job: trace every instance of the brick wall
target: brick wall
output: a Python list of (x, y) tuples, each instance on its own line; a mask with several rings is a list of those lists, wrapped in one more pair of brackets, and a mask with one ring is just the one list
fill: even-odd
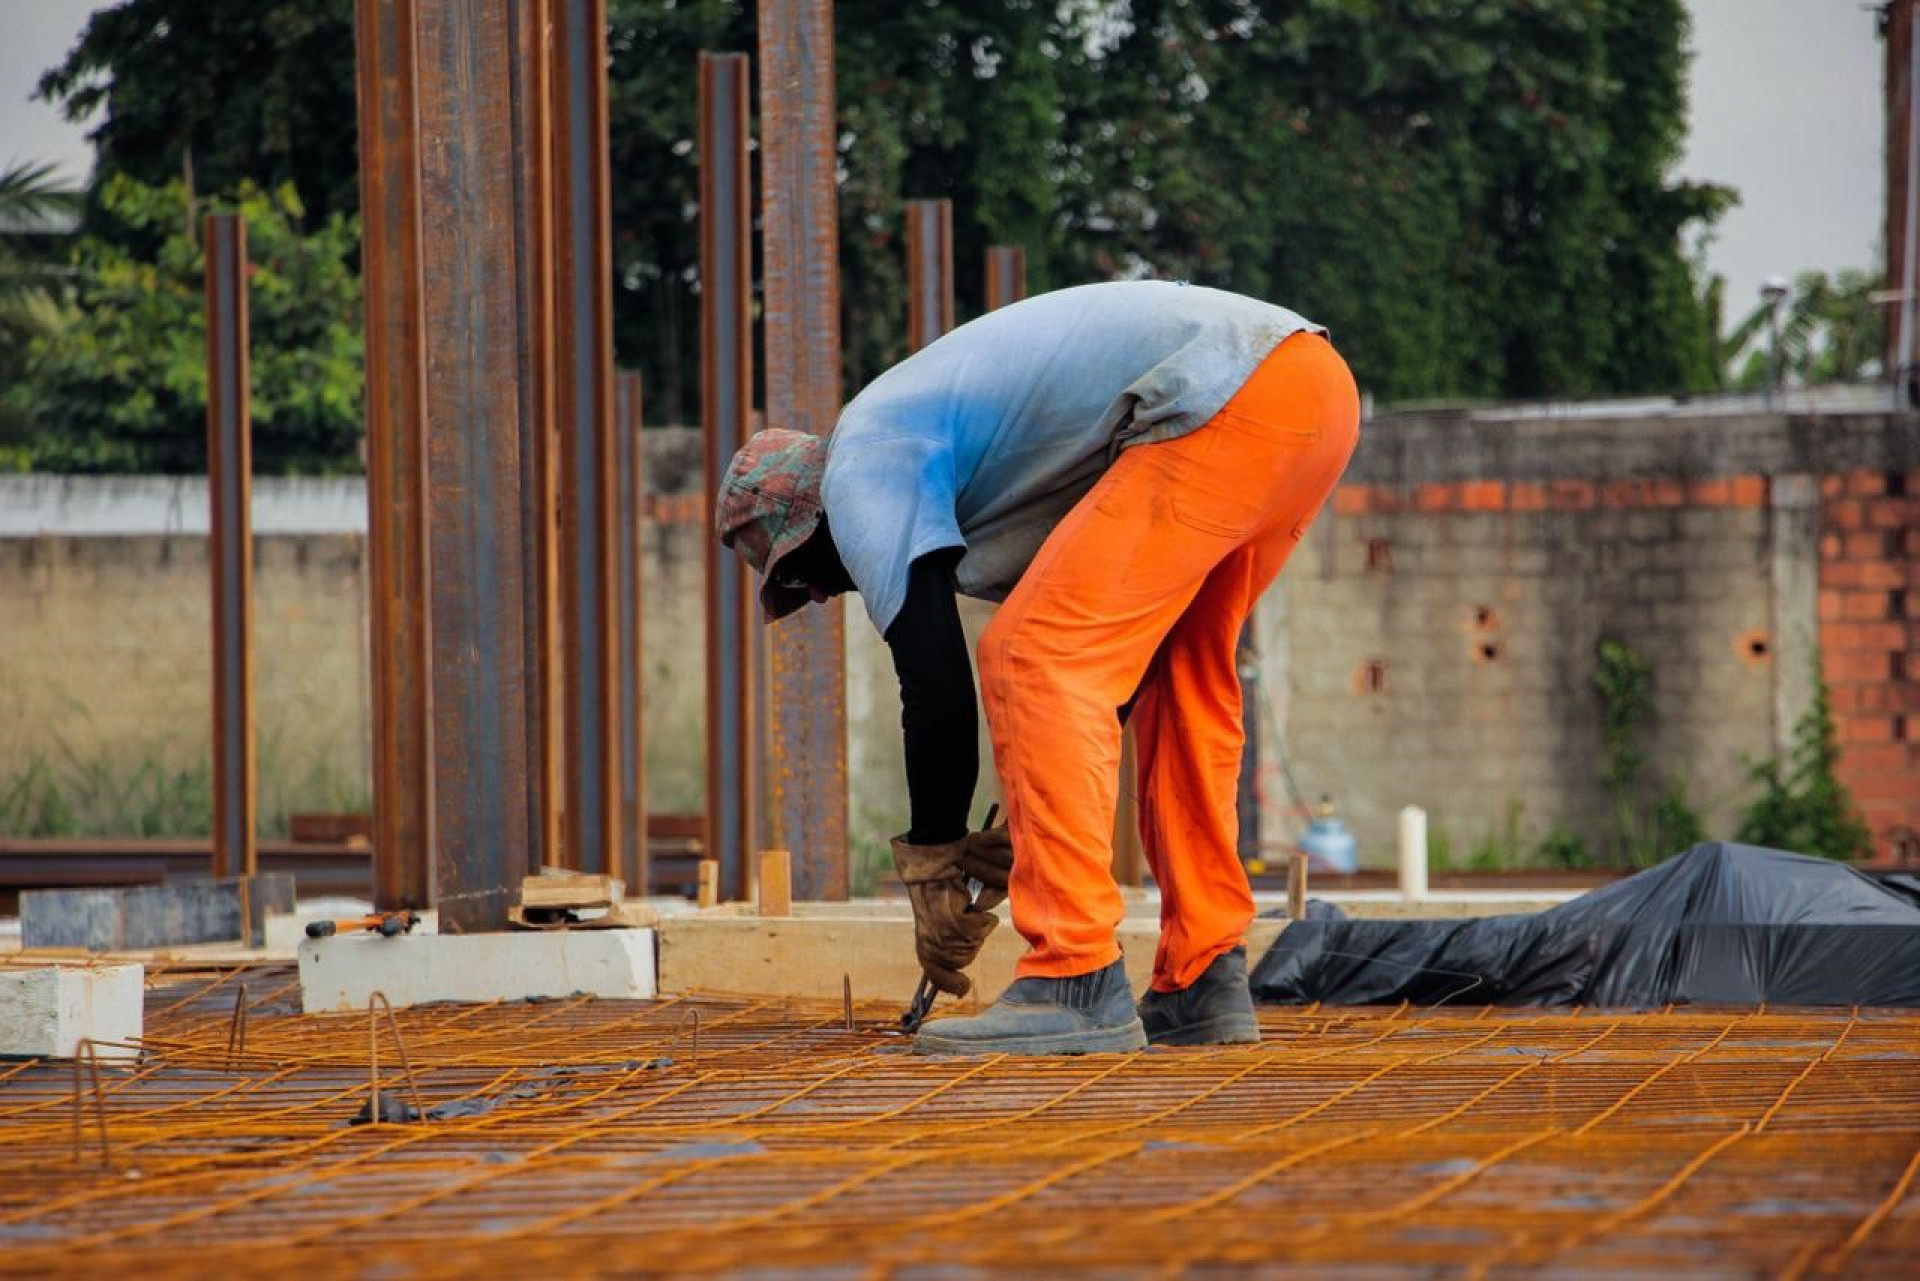
[(1920, 471), (1852, 471), (1822, 477), (1819, 553), (1819, 629), (1823, 674), (1828, 684), (1843, 753), (1838, 772), (1853, 793), (1883, 850), (1920, 858)]

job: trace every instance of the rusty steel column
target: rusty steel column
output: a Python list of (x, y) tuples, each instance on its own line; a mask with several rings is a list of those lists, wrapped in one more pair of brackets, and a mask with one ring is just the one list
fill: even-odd
[(952, 241), (952, 207), (950, 199), (908, 201), (906, 206), (908, 254), (909, 348), (916, 352), (951, 330), (954, 325), (954, 298)]
[[(716, 494), (726, 467), (748, 434), (752, 392), (751, 246), (751, 179), (748, 156), (750, 60), (742, 53), (699, 55), (702, 412), (706, 493)], [(706, 535), (706, 850), (720, 865), (720, 892), (727, 898), (746, 898), (749, 890), (756, 816), (753, 654), (755, 615), (754, 580), (741, 558)]]
[(454, 934), (502, 928), (529, 866), (531, 811), (525, 681), (528, 677), (521, 455), (525, 361), (520, 268), (522, 215), (514, 167), (524, 139), (517, 135), (514, 72), (516, 17), (514, 0), (445, 0), (418, 8), (416, 16), (422, 279), (428, 460), (435, 851), (440, 929)]
[(624, 879), (633, 895), (649, 894), (644, 763), (644, 729), (641, 568), (645, 506), (641, 376), (636, 372), (623, 372), (617, 378), (618, 434), (617, 490), (618, 686), (619, 791), (620, 815), (615, 858), (608, 870)]
[(206, 343), (208, 375), (209, 565), (212, 591), (213, 717), (213, 876), (253, 875), (257, 870), (255, 834), (256, 795), (252, 711), (253, 659), (251, 624), (252, 553), (250, 507), (250, 394), (246, 232), (242, 217), (234, 214), (208, 216), (204, 224)]
[[(823, 435), (831, 432), (841, 405), (841, 379), (832, 0), (759, 0), (765, 376), (765, 412), (769, 423)], [(848, 893), (844, 608), (838, 598), (824, 606), (809, 606), (775, 625), (768, 644), (773, 681), (769, 710), (771, 745), (769, 778), (776, 841), (793, 855), (793, 892), (796, 899), (840, 899)]]
[(521, 438), (522, 517), (529, 534), (523, 548), (526, 630), (532, 644), (526, 692), (529, 741), (532, 849), (535, 862), (558, 866), (565, 860), (561, 824), (564, 787), (562, 645), (559, 560), (559, 441), (557, 433), (553, 135), (553, 6), (556, 0), (513, 0), (515, 47), (515, 178), (519, 210), (522, 343), (526, 361)]
[(1017, 246), (990, 246), (986, 252), (986, 310), (992, 311), (1027, 297), (1025, 248)]
[(1887, 253), (1886, 296), (1889, 300), (1883, 348), (1883, 363), (1897, 409), (1920, 404), (1915, 375), (1916, 349), (1920, 347), (1920, 323), (1915, 323), (1920, 300), (1914, 297), (1920, 277), (1912, 258), (1920, 238), (1920, 168), (1915, 162), (1920, 132), (1915, 130), (1916, 96), (1920, 91), (1920, 51), (1915, 45), (1916, 0), (1890, 0), (1883, 12), (1886, 61), (1884, 86), (1886, 109), (1886, 212), (1885, 237)]
[(428, 496), (425, 467), (424, 340), (421, 311), (419, 179), (413, 0), (356, 0), (365, 340), (370, 668), (372, 672), (374, 897), (379, 909), (426, 908), (432, 900), (429, 657), (425, 520)]
[(552, 93), (554, 212), (555, 403), (561, 466), (559, 490), (564, 759), (563, 846), (566, 865), (590, 872), (610, 872), (620, 821), (617, 695), (619, 654), (615, 517), (616, 461), (612, 355), (611, 266), (605, 0), (554, 0), (554, 71)]

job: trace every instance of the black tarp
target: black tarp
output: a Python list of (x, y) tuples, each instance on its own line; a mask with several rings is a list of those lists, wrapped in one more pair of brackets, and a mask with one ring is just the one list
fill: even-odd
[(1562, 1005), (1646, 1007), (1671, 1003), (1920, 1006), (1920, 904), (1841, 863), (1788, 852), (1717, 842), (1697, 846), (1657, 866), (1537, 914), (1454, 920), (1305, 920), (1290, 924), (1258, 964), (1251, 978), (1255, 998), (1270, 1002)]

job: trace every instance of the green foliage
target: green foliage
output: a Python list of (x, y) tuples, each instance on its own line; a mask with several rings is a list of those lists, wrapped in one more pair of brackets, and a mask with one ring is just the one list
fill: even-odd
[[(1816, 270), (1798, 276), (1780, 311), (1780, 376), (1783, 384), (1804, 386), (1863, 381), (1877, 374), (1884, 349), (1887, 308), (1872, 301), (1871, 295), (1882, 286), (1879, 277), (1864, 271), (1843, 271), (1832, 277)], [(1733, 327), (1720, 344), (1719, 356), (1725, 379), (1732, 385), (1748, 390), (1765, 388), (1771, 373), (1769, 306), (1764, 301)]]
[[(1715, 309), (1681, 243), (1727, 205), (1729, 192), (1666, 181), (1682, 142), (1686, 21), (1683, 0), (1322, 0), (1280, 7), (1182, 0), (1051, 5), (1032, 0), (842, 0), (836, 5), (843, 340), (850, 391), (905, 354), (903, 199), (948, 196), (956, 202), (955, 265), (962, 320), (982, 293), (983, 249), (992, 242), (1024, 245), (1033, 290), (1125, 275), (1185, 278), (1273, 298), (1331, 325), (1363, 384), (1385, 399), (1699, 389), (1719, 380)], [(155, 183), (191, 167), (206, 190), (298, 180), (317, 222), (356, 207), (351, 0), (125, 0), (92, 17), (78, 47), (40, 86), (73, 116), (100, 111), (101, 171)], [(744, 0), (609, 0), (616, 354), (647, 378), (649, 419), (688, 422), (697, 415), (696, 52), (755, 49), (754, 12)]]
[(1742, 842), (1844, 860), (1859, 857), (1869, 852), (1871, 837), (1848, 791), (1835, 772), (1840, 754), (1827, 686), (1818, 676), (1817, 659), (1815, 700), (1795, 726), (1793, 743), (1785, 762), (1775, 756), (1752, 765), (1751, 776), (1761, 791), (1745, 811), (1735, 839)]
[(111, 836), (148, 838), (205, 836), (208, 832), (212, 810), (209, 769), (204, 761), (187, 768), (171, 768), (152, 756), (124, 760), (81, 756), (64, 742), (59, 742), (57, 758), (38, 751), (29, 753), (26, 765), (10, 778), (0, 778), (0, 833), (17, 837)]
[(1687, 802), (1683, 782), (1674, 778), (1664, 779), (1652, 804), (1648, 807), (1641, 780), (1648, 762), (1640, 741), (1654, 711), (1652, 664), (1625, 642), (1603, 639), (1598, 646), (1593, 688), (1600, 705), (1603, 748), (1601, 779), (1612, 805), (1615, 826), (1607, 853), (1615, 865), (1648, 866), (1703, 839), (1703, 826)]
[(268, 193), (243, 184), (233, 199), (190, 204), (180, 183), (151, 188), (120, 176), (101, 187), (92, 230), (80, 239), (72, 253), (73, 316), (57, 335), (42, 335), (29, 345), (23, 377), (5, 397), (22, 437), (5, 440), (41, 470), (192, 472), (205, 468), (206, 410), (204, 270), (199, 213), (234, 210), (245, 216), (248, 236), (254, 466), (261, 473), (337, 471), (352, 466), (360, 428), (361, 371), (359, 286), (350, 264), (357, 232), (352, 219), (332, 217), (309, 233), (301, 231), (303, 209), (290, 186)]
[(316, 224), (358, 209), (353, 0), (121, 0), (95, 9), (66, 59), (39, 80), (38, 97), (58, 104), (69, 121), (94, 124), (97, 181), (121, 175), (152, 187), (188, 176), (196, 191), (233, 192), (245, 181), (266, 189), (296, 184)]
[[(29, 348), (35, 339), (57, 335), (70, 319), (64, 258), (70, 239), (65, 229), (78, 212), (82, 197), (59, 183), (50, 164), (18, 162), (0, 170), (0, 389), (16, 386), (25, 375)], [(0, 395), (0, 472), (26, 469), (23, 452), (4, 443), (20, 437), (25, 426)]]
[(1600, 864), (1579, 836), (1563, 825), (1556, 823), (1536, 849), (1535, 860), (1542, 865), (1577, 870), (1595, 867)]

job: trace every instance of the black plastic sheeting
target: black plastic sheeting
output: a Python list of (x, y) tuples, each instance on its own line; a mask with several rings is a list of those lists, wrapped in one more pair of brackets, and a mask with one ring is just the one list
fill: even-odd
[(1841, 863), (1783, 851), (1717, 842), (1696, 846), (1662, 864), (1541, 913), (1464, 920), (1363, 920), (1309, 919), (1289, 924), (1250, 977), (1255, 999), (1276, 1003), (1585, 1005), (1634, 1008), (1672, 1003), (1920, 1006), (1920, 904), (1900, 888), (1887, 887)]

